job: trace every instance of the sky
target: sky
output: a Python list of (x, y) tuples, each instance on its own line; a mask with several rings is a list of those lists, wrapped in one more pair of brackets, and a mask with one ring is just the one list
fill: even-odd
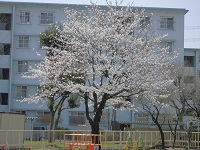
[[(187, 48), (196, 48), (200, 49), (200, 0), (123, 0), (122, 5), (126, 5), (131, 3), (134, 5), (132, 6), (151, 7), (156, 7), (175, 8), (184, 8), (189, 11), (185, 16), (185, 33), (184, 40), (185, 38), (184, 47)], [(57, 3), (76, 4), (88, 4), (92, 3), (90, 1), (92, 0), (3, 0), (4, 1), (12, 1), (31, 2), (38, 2)], [(93, 0), (91, 1), (96, 3), (99, 5), (106, 5), (106, 0)], [(111, 1), (114, 5), (116, 0), (109, 0), (107, 1)], [(117, 0), (120, 1), (122, 0)]]

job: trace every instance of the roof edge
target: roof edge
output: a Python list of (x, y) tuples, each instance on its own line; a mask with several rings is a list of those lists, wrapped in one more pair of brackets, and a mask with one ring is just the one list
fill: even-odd
[[(0, 0), (0, 3), (16, 4), (33, 4), (48, 5), (53, 5), (51, 6), (55, 5), (68, 6), (81, 6), (79, 7), (83, 6), (81, 7), (86, 6), (91, 6), (88, 4), (71, 4), (63, 3), (59, 3), (51, 2), (53, 3), (45, 2), (39, 2), (33, 1), (29, 2), (21, 1), (8, 1)], [(154, 10), (152, 9), (162, 10), (177, 11), (184, 11), (186, 15), (186, 13), (189, 11), (184, 8), (173, 8), (157, 7), (147, 7), (137, 6), (133, 6), (133, 8), (143, 8), (147, 10), (152, 10), (150, 9)], [(97, 6), (103, 7), (107, 7), (107, 5), (99, 5)], [(121, 7), (125, 7), (123, 6), (118, 6)]]

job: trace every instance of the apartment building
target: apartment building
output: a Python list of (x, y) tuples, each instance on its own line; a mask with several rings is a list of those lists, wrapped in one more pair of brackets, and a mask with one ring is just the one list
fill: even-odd
[[(46, 104), (42, 103), (36, 103), (29, 104), (24, 102), (20, 102), (23, 98), (37, 93), (37, 88), (39, 85), (39, 79), (30, 79), (22, 78), (22, 73), (28, 72), (28, 66), (34, 67), (39, 62), (40, 62), (45, 54), (45, 50), (42, 49), (39, 40), (40, 33), (44, 31), (48, 26), (56, 22), (61, 22), (65, 20), (64, 8), (68, 7), (79, 10), (85, 10), (85, 5), (73, 5), (49, 3), (17, 2), (10, 2), (0, 1), (0, 111), (5, 112), (24, 112), (27, 118), (32, 118), (31, 123), (36, 124), (43, 123), (48, 125), (48, 119), (43, 119), (48, 116), (49, 112)], [(145, 8), (146, 12), (147, 20), (151, 19), (153, 27), (160, 35), (169, 34), (161, 43), (161, 46), (169, 46), (171, 51), (179, 51), (178, 61), (183, 62), (184, 58), (184, 16), (187, 12), (187, 9), (164, 8)], [(62, 118), (63, 122), (59, 125), (71, 129), (76, 129), (78, 124), (86, 124), (87, 122), (85, 117), (84, 106), (81, 105), (81, 107), (63, 112)], [(139, 121), (141, 114), (136, 113), (126, 110), (128, 111), (116, 111), (116, 121)], [(106, 110), (103, 117), (101, 124), (103, 128), (108, 128), (110, 121), (110, 113), (114, 111)], [(149, 15), (153, 13), (153, 16)], [(30, 120), (26, 121), (30, 122)]]

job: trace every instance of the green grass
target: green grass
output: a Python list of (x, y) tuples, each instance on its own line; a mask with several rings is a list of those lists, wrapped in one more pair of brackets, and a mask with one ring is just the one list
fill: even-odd
[[(48, 143), (48, 140), (38, 141), (33, 141), (25, 140), (24, 143), (24, 147), (27, 148), (31, 148), (33, 150), (45, 149), (56, 148), (63, 148), (64, 146), (64, 145), (63, 141), (56, 141), (53, 143)], [(67, 147), (68, 147), (67, 143), (66, 146)]]

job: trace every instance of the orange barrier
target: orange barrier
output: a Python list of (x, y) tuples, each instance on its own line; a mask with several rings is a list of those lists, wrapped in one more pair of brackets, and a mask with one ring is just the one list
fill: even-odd
[[(65, 134), (64, 137), (64, 150), (65, 150), (67, 143), (69, 146), (69, 150), (99, 150), (99, 146), (102, 146), (102, 143), (99, 143), (101, 139), (101, 135), (97, 134)], [(95, 141), (99, 141), (98, 142), (96, 145)], [(104, 147), (100, 148), (103, 150), (102, 148)]]

